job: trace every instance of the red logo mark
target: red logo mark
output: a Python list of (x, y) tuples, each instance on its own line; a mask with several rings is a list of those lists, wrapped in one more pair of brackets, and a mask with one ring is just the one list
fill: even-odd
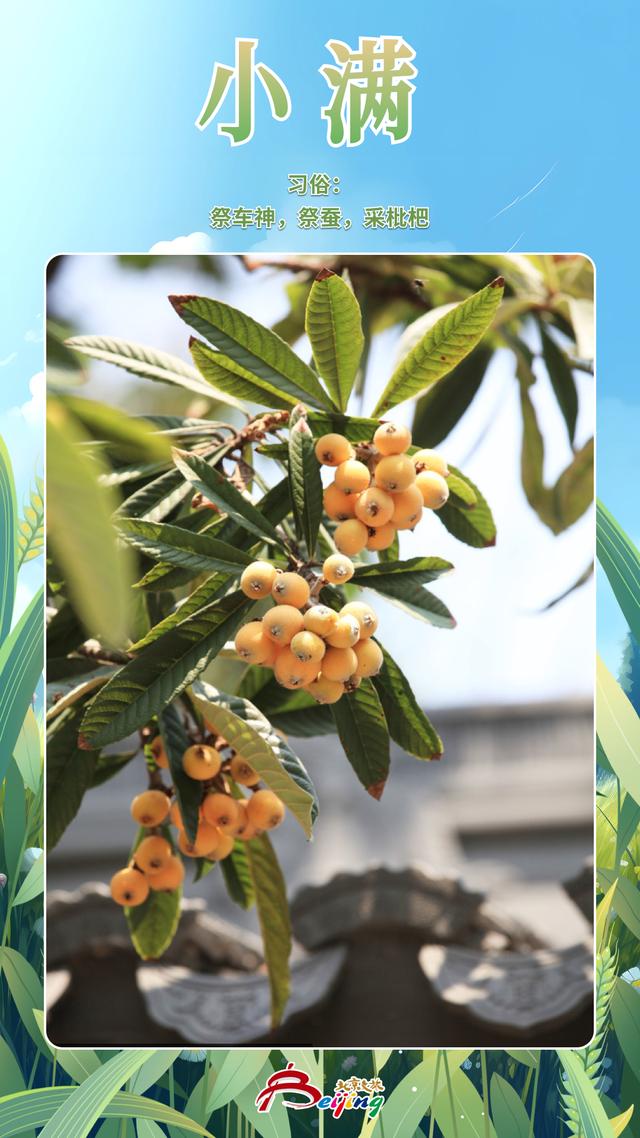
[(289, 1063), (285, 1069), (274, 1072), (268, 1079), (265, 1087), (257, 1095), (256, 1102), (259, 1112), (268, 1112), (277, 1094), (284, 1095), (288, 1093), (304, 1096), (305, 1101), (301, 1102), (283, 1098), (283, 1105), (288, 1109), (305, 1109), (315, 1105), (320, 1101), (322, 1094), (310, 1081), (309, 1077), (306, 1073), (295, 1068), (293, 1063)]

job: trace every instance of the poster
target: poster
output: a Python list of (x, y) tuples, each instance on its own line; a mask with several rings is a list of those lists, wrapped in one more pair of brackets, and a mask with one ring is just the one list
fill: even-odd
[(620, 0), (606, 13), (587, 6), (430, 5), (396, 15), (380, 4), (302, 11), (283, 3), (83, 6), (69, 0), (5, 13), (3, 236), (1, 558), (0, 1133), (145, 1138), (176, 1134), (522, 1136), (635, 1134), (638, 1124), (638, 828), (639, 818), (637, 458), (634, 382), (634, 7)]

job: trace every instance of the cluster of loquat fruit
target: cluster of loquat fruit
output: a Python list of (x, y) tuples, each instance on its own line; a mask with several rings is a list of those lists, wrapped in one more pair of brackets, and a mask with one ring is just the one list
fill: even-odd
[(277, 681), (286, 689), (307, 691), (317, 702), (324, 704), (335, 703), (347, 691), (354, 691), (363, 678), (377, 674), (383, 662), (382, 651), (372, 637), (378, 626), (378, 618), (373, 608), (363, 602), (350, 602), (337, 611), (315, 601), (313, 594), (325, 583), (344, 585), (353, 577), (354, 566), (349, 558), (340, 553), (327, 558), (322, 567), (322, 575), (314, 580), (312, 589), (306, 577), (297, 572), (283, 572), (267, 561), (257, 561), (247, 567), (241, 578), (241, 588), (249, 598), (262, 599), (271, 596), (275, 603), (260, 620), (252, 620), (239, 629), (234, 645), (239, 656), (248, 663), (272, 668)]
[(322, 465), (335, 468), (335, 478), (324, 492), (324, 508), (329, 517), (338, 522), (334, 535), (335, 546), (344, 554), (354, 556), (365, 550), (381, 551), (391, 547), (398, 530), (412, 530), (419, 524), (425, 508), (436, 510), (445, 505), (449, 496), (447, 463), (437, 451), (423, 448), (411, 456), (406, 453), (412, 442), (411, 434), (407, 427), (386, 421), (377, 428), (371, 444), (363, 443), (355, 447), (341, 434), (329, 434), (319, 438), (315, 448), (316, 457)]
[(322, 566), (322, 576), (317, 577), (307, 566), (305, 572), (283, 571), (268, 561), (255, 561), (242, 573), (241, 588), (254, 601), (271, 597), (275, 604), (261, 619), (252, 620), (240, 629), (234, 642), (238, 655), (248, 663), (272, 668), (277, 681), (285, 688), (306, 690), (319, 704), (336, 703), (344, 693), (355, 690), (363, 678), (377, 675), (383, 663), (383, 652), (372, 638), (379, 621), (372, 607), (359, 601), (347, 603), (337, 612), (315, 600), (323, 584), (346, 585), (356, 570), (350, 558), (366, 549), (378, 551), (390, 548), (398, 530), (413, 529), (421, 519), (424, 508), (439, 509), (449, 499), (448, 468), (441, 454), (424, 448), (410, 457), (411, 433), (405, 426), (383, 422), (376, 431), (372, 443), (360, 443), (355, 449), (345, 437), (335, 433), (322, 436), (315, 445), (316, 458), (323, 465), (336, 468), (335, 479), (324, 492), (324, 507), (329, 518), (338, 522), (333, 537), (339, 553), (329, 556)]
[[(220, 861), (231, 854), (236, 839), (248, 841), (280, 825), (285, 815), (285, 805), (271, 789), (259, 787), (260, 774), (219, 735), (215, 740), (215, 746), (207, 743), (194, 743), (183, 753), (182, 766), (186, 775), (202, 787), (199, 821), (195, 841), (191, 842), (185, 831), (179, 805), (171, 789), (163, 784), (158, 770), (170, 768), (162, 737), (158, 735), (149, 746), (154, 769), (152, 775), (155, 785), (135, 797), (131, 804), (132, 819), (148, 832), (135, 849), (131, 862), (113, 876), (110, 887), (113, 899), (122, 906), (133, 907), (144, 904), (151, 891), (174, 891), (181, 885), (185, 874), (182, 856)], [(170, 823), (178, 829), (177, 850), (159, 830)], [(229, 790), (229, 783), (251, 790), (249, 797), (235, 797)]]

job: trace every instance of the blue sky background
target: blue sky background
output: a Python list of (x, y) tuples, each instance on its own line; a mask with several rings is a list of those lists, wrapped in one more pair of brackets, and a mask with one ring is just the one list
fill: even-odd
[[(0, 56), (3, 166), (1, 224), (6, 292), (0, 316), (0, 427), (15, 457), (20, 493), (24, 494), (43, 453), (40, 421), (29, 384), (42, 367), (43, 266), (50, 255), (63, 250), (146, 250), (156, 242), (206, 230), (210, 205), (267, 203), (287, 209), (286, 173), (321, 168), (342, 178), (341, 206), (356, 219), (363, 205), (389, 201), (430, 204), (433, 224), (428, 234), (394, 234), (394, 249), (585, 251), (596, 261), (598, 289), (598, 475), (600, 495), (638, 542), (638, 402), (635, 355), (638, 276), (635, 212), (637, 193), (637, 3), (617, 0), (605, 7), (593, 0), (512, 4), (507, 0), (420, 3), (397, 11), (376, 0), (322, 4), (322, 10), (284, 2), (219, 4), (197, 0), (178, 5), (162, 0), (114, 0), (103, 6), (36, 0), (5, 11)], [(401, 33), (417, 51), (412, 140), (393, 149), (384, 137), (371, 137), (358, 149), (329, 150), (320, 113), (328, 92), (318, 67), (327, 60), (326, 39)], [(214, 60), (232, 62), (235, 35), (259, 37), (259, 57), (283, 77), (293, 98), (293, 113), (285, 124), (272, 123), (258, 90), (256, 136), (250, 144), (232, 151), (213, 126), (201, 133), (193, 125), (207, 91)], [(614, 664), (623, 627), (605, 585), (599, 589), (599, 634), (604, 655)], [(336, 245), (335, 235), (296, 234), (291, 228), (270, 238), (270, 248), (322, 249)], [(342, 247), (372, 252), (390, 247), (390, 238), (354, 227), (341, 241)], [(215, 248), (252, 248), (250, 234), (215, 237)]]

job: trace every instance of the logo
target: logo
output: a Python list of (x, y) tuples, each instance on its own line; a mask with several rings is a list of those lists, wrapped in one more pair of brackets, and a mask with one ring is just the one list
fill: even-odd
[[(285, 1109), (294, 1110), (314, 1108), (329, 1111), (334, 1118), (339, 1118), (345, 1110), (357, 1110), (368, 1111), (369, 1118), (375, 1118), (385, 1103), (385, 1086), (378, 1077), (369, 1079), (353, 1076), (346, 1080), (337, 1080), (332, 1095), (325, 1095), (311, 1082), (308, 1073), (297, 1069), (291, 1061), (284, 1069), (274, 1072), (269, 1078), (265, 1086), (258, 1094), (255, 1101), (259, 1112), (265, 1113), (269, 1112), (277, 1095), (282, 1096), (281, 1101)], [(291, 1095), (298, 1096), (295, 1100)]]

